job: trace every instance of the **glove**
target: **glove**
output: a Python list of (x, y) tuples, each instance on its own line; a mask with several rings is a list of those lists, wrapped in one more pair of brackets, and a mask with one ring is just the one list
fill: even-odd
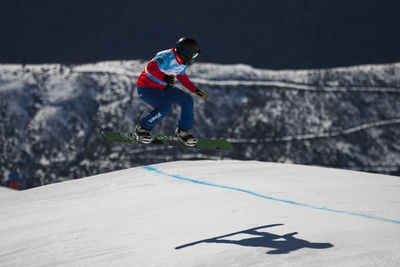
[(197, 88), (194, 92), (195, 94), (203, 98), (208, 101), (208, 95), (204, 92), (198, 89)]
[(163, 79), (163, 81), (167, 83), (169, 85), (167, 86), (174, 87), (175, 76), (173, 75), (166, 75)]

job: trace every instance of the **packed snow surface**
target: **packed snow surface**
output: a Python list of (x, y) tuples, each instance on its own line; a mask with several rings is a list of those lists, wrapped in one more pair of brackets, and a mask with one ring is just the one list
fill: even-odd
[(0, 192), (0, 266), (400, 266), (400, 177), (306, 166), (250, 161), (228, 161), (181, 161), (134, 168), (40, 187), (20, 192), (11, 191), (3, 188)]

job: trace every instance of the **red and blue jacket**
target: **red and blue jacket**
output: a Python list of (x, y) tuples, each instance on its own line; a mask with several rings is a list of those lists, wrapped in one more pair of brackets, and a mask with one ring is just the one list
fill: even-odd
[(18, 182), (20, 178), (19, 173), (15, 171), (12, 171), (9, 175), (9, 181), (12, 182)]
[(167, 83), (163, 81), (164, 77), (168, 75), (174, 75), (184, 87), (188, 89), (189, 91), (194, 92), (197, 88), (189, 79), (185, 73), (187, 67), (179, 56), (174, 48), (166, 50), (157, 53), (155, 57), (149, 62), (138, 78), (137, 85), (142, 88), (155, 88), (160, 90), (164, 90), (167, 86)]

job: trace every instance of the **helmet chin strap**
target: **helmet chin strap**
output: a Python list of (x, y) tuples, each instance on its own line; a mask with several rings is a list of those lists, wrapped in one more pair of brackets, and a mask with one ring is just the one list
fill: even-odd
[(180, 51), (178, 51), (178, 54), (183, 61), (184, 64), (187, 65), (192, 65), (194, 63), (194, 59), (191, 57)]
[(184, 59), (185, 66), (186, 65), (192, 65), (194, 63), (194, 59), (192, 58), (188, 58), (187, 60)]

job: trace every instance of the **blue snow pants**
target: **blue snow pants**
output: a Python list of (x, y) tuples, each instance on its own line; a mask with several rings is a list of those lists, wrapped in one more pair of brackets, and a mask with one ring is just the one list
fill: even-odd
[(187, 93), (177, 88), (167, 86), (165, 90), (161, 90), (153, 88), (143, 88), (137, 87), (138, 94), (141, 98), (143, 100), (151, 106), (153, 107), (153, 110), (143, 116), (140, 121), (140, 125), (145, 129), (152, 130), (156, 124), (170, 113), (173, 104), (177, 104), (181, 106), (181, 111), (180, 116), (178, 122), (178, 126), (184, 130), (192, 129), (193, 123), (193, 100), (191, 96)]

